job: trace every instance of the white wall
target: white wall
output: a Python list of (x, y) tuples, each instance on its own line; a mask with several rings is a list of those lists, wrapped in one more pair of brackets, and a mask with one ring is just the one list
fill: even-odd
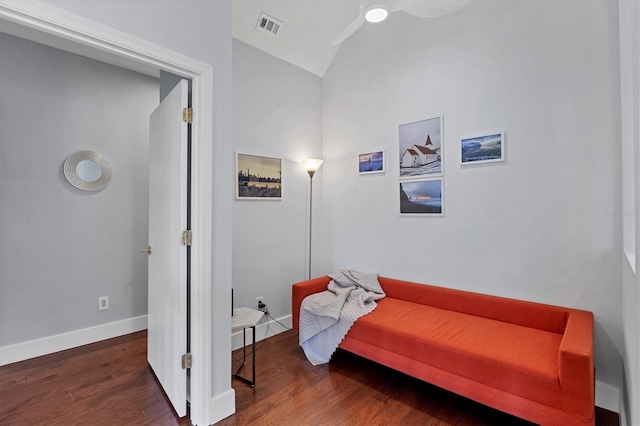
[[(365, 25), (346, 41), (324, 78), (323, 143), (323, 242), (328, 270), (345, 267), (431, 284), (585, 309), (595, 312), (595, 354), (598, 380), (621, 389), (622, 378), (621, 275), (621, 220), (608, 212), (621, 206), (618, 42), (617, 3), (608, 1), (572, 2), (540, 1), (473, 1), (457, 13), (437, 20), (425, 20), (397, 12), (379, 25)], [(398, 203), (398, 125), (437, 116), (444, 115), (444, 217), (400, 217)], [(459, 136), (497, 129), (506, 131), (507, 162), (463, 169), (459, 166)], [(389, 163), (385, 175), (357, 176), (355, 164), (357, 153), (386, 147)]]
[[(147, 260), (138, 250), (147, 245), (148, 229), (148, 116), (158, 104), (158, 80), (153, 78), (7, 35), (0, 33), (0, 150), (0, 338), (0, 346), (8, 346), (55, 335), (147, 315)], [(113, 175), (110, 185), (98, 192), (84, 192), (70, 185), (63, 176), (63, 164), (66, 156), (81, 150), (93, 150), (104, 154), (112, 163)], [(109, 296), (109, 310), (98, 311), (98, 296)]]
[(619, 213), (623, 219), (624, 245), (625, 255), (622, 260), (623, 282), (623, 295), (622, 302), (624, 337), (624, 401), (626, 408), (625, 416), (627, 424), (640, 424), (640, 371), (638, 363), (640, 356), (638, 324), (640, 320), (639, 311), (640, 299), (638, 271), (638, 247), (640, 236), (639, 216), (640, 188), (638, 181), (640, 169), (640, 38), (640, 7), (637, 1), (629, 0), (621, 0), (619, 4), (620, 30), (621, 94), (621, 127), (623, 190), (623, 208)]
[[(234, 38), (233, 43), (233, 138), (235, 150), (240, 153), (282, 158), (282, 197), (281, 201), (267, 200), (235, 200), (233, 206), (233, 273), (234, 305), (255, 307), (257, 297), (262, 296), (273, 318), (280, 318), (291, 313), (291, 284), (306, 279), (308, 260), (308, 199), (309, 177), (298, 162), (302, 159), (321, 155), (322, 126), (322, 81), (319, 77), (265, 53)], [(234, 197), (234, 192), (230, 189), (227, 196)]]

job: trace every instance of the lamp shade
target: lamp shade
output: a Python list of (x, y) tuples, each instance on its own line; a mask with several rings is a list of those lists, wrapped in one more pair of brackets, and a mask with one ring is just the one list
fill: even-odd
[(307, 172), (311, 172), (313, 173), (318, 170), (321, 165), (324, 161), (321, 159), (306, 159), (301, 162), (301, 163)]

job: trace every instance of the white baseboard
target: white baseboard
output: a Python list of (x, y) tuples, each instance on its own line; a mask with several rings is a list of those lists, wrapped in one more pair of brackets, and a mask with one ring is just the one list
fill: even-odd
[(214, 424), (223, 419), (235, 413), (235, 389), (231, 389), (219, 395), (212, 398), (211, 403), (211, 409), (212, 417), (207, 424)]
[(601, 408), (618, 413), (620, 413), (620, 407), (621, 395), (619, 389), (615, 387), (602, 382), (596, 380), (595, 389), (595, 405)]
[(8, 346), (0, 347), (0, 366), (17, 362), (96, 342), (147, 329), (147, 315), (137, 317), (70, 332), (16, 344)]
[[(273, 320), (267, 321), (266, 315), (259, 325), (256, 326), (256, 342), (263, 340), (286, 331), (292, 327), (292, 315), (288, 315), (276, 320), (283, 324), (281, 325)], [(243, 347), (243, 331), (241, 330), (232, 334), (232, 351)], [(246, 329), (246, 344), (250, 345), (252, 341), (252, 329)]]

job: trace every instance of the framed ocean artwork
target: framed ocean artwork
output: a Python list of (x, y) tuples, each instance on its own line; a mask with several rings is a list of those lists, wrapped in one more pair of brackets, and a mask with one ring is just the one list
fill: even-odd
[(400, 181), (399, 195), (400, 215), (419, 215), (444, 216), (443, 178), (437, 179), (426, 179), (411, 181)]
[(503, 131), (492, 132), (479, 135), (461, 138), (460, 145), (460, 161), (461, 165), (466, 165), (487, 163), (500, 162), (505, 160), (505, 135)]

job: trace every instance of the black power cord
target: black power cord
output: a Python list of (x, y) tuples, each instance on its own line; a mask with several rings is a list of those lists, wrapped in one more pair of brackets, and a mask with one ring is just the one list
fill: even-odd
[[(265, 336), (256, 347), (256, 352), (262, 348), (264, 342), (267, 338), (270, 328), (271, 323), (269, 319), (283, 327), (287, 331), (293, 329), (286, 326), (276, 319), (270, 315), (267, 305), (260, 300), (258, 303), (258, 309), (263, 311), (268, 320), (267, 323), (267, 328), (265, 332)], [(252, 349), (247, 355), (253, 355), (253, 350)], [(234, 359), (232, 360), (237, 361), (241, 360), (241, 358)]]

